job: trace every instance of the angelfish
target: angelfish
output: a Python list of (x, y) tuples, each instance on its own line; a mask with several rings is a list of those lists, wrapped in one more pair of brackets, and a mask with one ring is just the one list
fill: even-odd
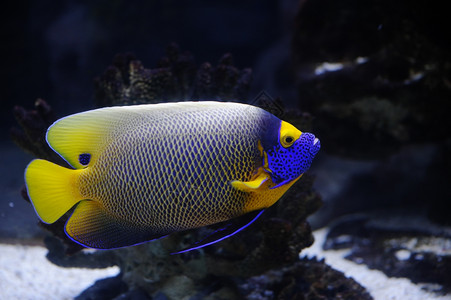
[(267, 208), (273, 205), (303, 174), (309, 167), (320, 146), (320, 142), (313, 134), (301, 132), (292, 125), (257, 107), (245, 104), (205, 101), (156, 104), (101, 108), (64, 117), (49, 127), (46, 136), (47, 144), (74, 168), (69, 169), (41, 159), (34, 159), (25, 169), (25, 180), (28, 193), (37, 214), (44, 223), (53, 223), (74, 207), (65, 227), (65, 231), (69, 238), (85, 247), (100, 249), (110, 249), (134, 245), (159, 238), (173, 232), (187, 230), (225, 221), (247, 214), (240, 226), (227, 230), (219, 230), (209, 238), (182, 251), (187, 251), (215, 243), (247, 227)]

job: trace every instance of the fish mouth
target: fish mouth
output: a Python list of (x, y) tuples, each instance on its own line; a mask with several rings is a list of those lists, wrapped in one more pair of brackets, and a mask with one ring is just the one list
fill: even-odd
[(321, 145), (320, 141), (319, 139), (315, 137), (309, 151), (312, 156), (315, 156), (320, 149)]

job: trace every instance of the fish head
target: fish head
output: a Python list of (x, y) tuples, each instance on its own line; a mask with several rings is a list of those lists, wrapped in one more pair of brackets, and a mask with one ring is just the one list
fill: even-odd
[(300, 178), (303, 173), (309, 169), (313, 159), (320, 149), (320, 140), (310, 133), (302, 132), (292, 125), (284, 121), (281, 121), (281, 125), (279, 130), (278, 139), (273, 147), (266, 152), (264, 166), (271, 176), (272, 181), (277, 185), (272, 188), (276, 188)]

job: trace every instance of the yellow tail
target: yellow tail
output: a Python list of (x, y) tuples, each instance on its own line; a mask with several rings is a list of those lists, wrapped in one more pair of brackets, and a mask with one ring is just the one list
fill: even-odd
[(83, 199), (79, 191), (77, 178), (82, 170), (74, 170), (62, 167), (48, 161), (40, 159), (35, 159), (27, 167), (25, 171), (25, 178), (28, 194), (38, 215), (43, 222), (48, 223), (52, 223), (56, 221), (78, 202)]

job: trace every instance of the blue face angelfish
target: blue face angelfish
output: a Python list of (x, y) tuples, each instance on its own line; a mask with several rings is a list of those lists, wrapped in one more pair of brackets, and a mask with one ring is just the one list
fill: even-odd
[(243, 224), (228, 231), (220, 231), (205, 241), (188, 249), (193, 249), (214, 243), (245, 228), (257, 218), (263, 210), (274, 204), (302, 175), (309, 167), (320, 146), (319, 140), (309, 133), (303, 133), (290, 124), (257, 107), (236, 103), (206, 102), (173, 103), (103, 108), (72, 115), (56, 121), (48, 130), (46, 138), (50, 147), (65, 159), (74, 169), (68, 169), (41, 159), (33, 160), (26, 169), (25, 178), (28, 194), (39, 217), (46, 223), (53, 223), (74, 207), (74, 211), (65, 225), (66, 234), (77, 243), (90, 248), (109, 249), (134, 245), (155, 239), (177, 231), (187, 230), (225, 221), (248, 214)]

